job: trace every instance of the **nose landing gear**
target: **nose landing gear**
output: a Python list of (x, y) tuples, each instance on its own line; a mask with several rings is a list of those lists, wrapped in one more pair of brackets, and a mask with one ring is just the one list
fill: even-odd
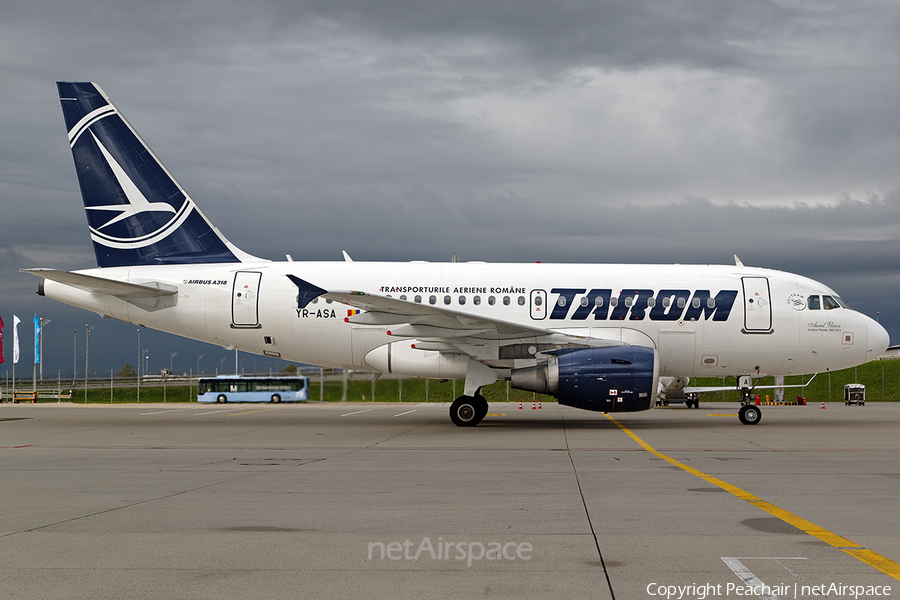
[(762, 416), (760, 408), (754, 404), (751, 393), (751, 389), (747, 387), (741, 387), (741, 407), (738, 414), (740, 422), (746, 425), (753, 425), (758, 424)]

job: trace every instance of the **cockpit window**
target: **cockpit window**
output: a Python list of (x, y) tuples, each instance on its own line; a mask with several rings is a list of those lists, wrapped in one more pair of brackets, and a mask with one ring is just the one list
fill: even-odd
[(840, 308), (841, 306), (835, 299), (834, 297), (827, 295), (823, 295), (823, 302), (825, 310), (831, 310)]
[(840, 297), (836, 296), (834, 298), (837, 303), (843, 308), (850, 310), (852, 310), (852, 308), (844, 301), (840, 298)]
[(808, 308), (811, 310), (821, 310), (821, 303), (820, 298), (817, 294), (812, 296), (809, 296), (808, 301)]

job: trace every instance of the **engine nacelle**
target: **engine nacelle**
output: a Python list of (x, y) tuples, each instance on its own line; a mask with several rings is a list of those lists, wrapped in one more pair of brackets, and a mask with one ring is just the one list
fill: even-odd
[(550, 356), (547, 364), (512, 371), (511, 382), (512, 387), (555, 396), (561, 404), (582, 409), (606, 412), (624, 412), (648, 410), (655, 400), (659, 377), (659, 368), (656, 350), (639, 346), (618, 346), (620, 347), (565, 349), (559, 350)]

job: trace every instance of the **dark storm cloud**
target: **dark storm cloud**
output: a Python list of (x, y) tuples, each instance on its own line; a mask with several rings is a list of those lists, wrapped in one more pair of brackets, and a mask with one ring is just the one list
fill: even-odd
[(189, 1), (165, 3), (95, 0), (77, 3), (5, 2), (0, 21), (0, 103), (0, 195), (4, 212), (0, 232), (3, 314), (60, 310), (60, 320), (86, 318), (76, 311), (34, 300), (34, 278), (14, 272), (15, 267), (92, 267), (93, 257), (53, 81), (86, 78), (98, 82), (209, 216), (236, 245), (267, 258), (338, 259), (343, 248), (357, 260), (447, 260), (455, 253), (468, 260), (518, 261), (731, 263), (736, 252), (746, 264), (793, 271), (821, 280), (863, 310), (879, 311), (900, 336), (900, 317), (886, 301), (896, 288), (900, 211), (896, 158), (900, 153), (899, 8), (889, 3), (724, 2), (516, 2)]

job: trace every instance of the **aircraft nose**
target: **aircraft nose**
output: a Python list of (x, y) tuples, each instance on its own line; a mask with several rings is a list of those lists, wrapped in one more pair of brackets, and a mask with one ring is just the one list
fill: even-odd
[(870, 319), (868, 325), (868, 345), (867, 360), (875, 360), (884, 353), (890, 344), (889, 334), (878, 322)]

